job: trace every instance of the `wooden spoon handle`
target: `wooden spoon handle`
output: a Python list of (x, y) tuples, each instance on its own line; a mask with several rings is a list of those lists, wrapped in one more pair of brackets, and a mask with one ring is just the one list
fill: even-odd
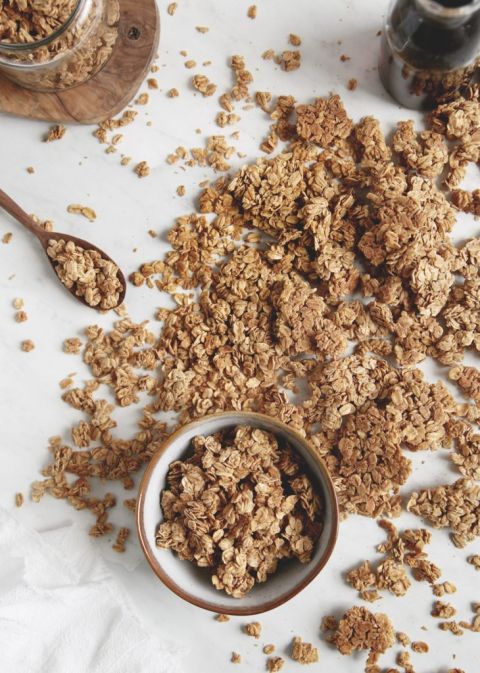
[(0, 206), (9, 213), (9, 214), (43, 242), (46, 236), (46, 232), (34, 222), (33, 218), (29, 215), (10, 197), (2, 190), (0, 188)]

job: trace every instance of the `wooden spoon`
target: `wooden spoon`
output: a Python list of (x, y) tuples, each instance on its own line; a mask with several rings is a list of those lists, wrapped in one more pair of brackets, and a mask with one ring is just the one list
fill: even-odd
[(78, 300), (90, 308), (96, 308), (87, 303), (84, 297), (78, 296), (75, 292), (75, 285), (71, 288), (66, 288), (56, 272), (56, 265), (54, 260), (50, 258), (47, 252), (50, 240), (63, 240), (66, 242), (70, 241), (85, 250), (93, 250), (99, 253), (101, 257), (113, 263), (118, 269), (117, 277), (122, 287), (117, 305), (113, 309), (122, 304), (125, 298), (126, 290), (126, 284), (125, 277), (116, 263), (104, 252), (94, 245), (82, 239), (62, 233), (52, 232), (47, 231), (38, 226), (30, 216), (14, 201), (5, 192), (0, 189), (0, 206), (37, 238), (45, 251), (48, 260), (55, 272), (56, 277), (69, 292)]

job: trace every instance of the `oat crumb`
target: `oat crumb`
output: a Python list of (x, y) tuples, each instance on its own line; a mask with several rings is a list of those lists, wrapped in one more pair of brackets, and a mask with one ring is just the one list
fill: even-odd
[(282, 657), (277, 656), (275, 657), (268, 657), (266, 664), (266, 668), (269, 673), (276, 673), (282, 669), (284, 665), (285, 661)]
[(241, 662), (241, 656), (240, 654), (236, 652), (232, 652), (231, 659), (231, 663), (236, 664), (240, 664)]
[(347, 84), (347, 88), (349, 91), (353, 91), (357, 89), (358, 83), (356, 79), (354, 78), (350, 78)]
[(257, 639), (259, 639), (261, 634), (261, 630), (262, 628), (260, 623), (258, 622), (252, 622), (244, 625), (244, 630), (246, 634)]
[(15, 321), (18, 323), (26, 322), (28, 319), (28, 315), (24, 310), (20, 310), (16, 312), (15, 317)]
[(174, 88), (172, 88), (168, 90), (167, 95), (168, 97), (173, 98), (179, 97), (180, 94), (179, 93), (178, 89)]
[(13, 237), (13, 233), (9, 232), (6, 232), (2, 238), (2, 243), (5, 244), (9, 244), (11, 241)]
[(257, 16), (257, 7), (256, 5), (252, 5), (248, 8), (247, 12), (247, 16), (251, 19), (255, 19)]
[(275, 645), (271, 644), (265, 644), (262, 650), (264, 654), (268, 655), (272, 654), (275, 650)]
[(150, 168), (149, 164), (145, 161), (142, 161), (135, 166), (134, 171), (140, 179), (149, 176), (150, 174)]
[(73, 214), (79, 214), (85, 217), (91, 222), (95, 221), (97, 217), (95, 210), (89, 207), (78, 204), (71, 204), (67, 206), (67, 212)]
[(220, 613), (216, 615), (215, 615), (214, 619), (218, 622), (222, 623), (230, 621), (230, 617), (226, 614)]
[(159, 88), (158, 86), (158, 82), (156, 78), (148, 78), (147, 81), (148, 88), (152, 90), (155, 90)]
[(15, 494), (15, 504), (17, 508), (21, 507), (24, 503), (24, 495), (20, 492), (19, 492)]
[(167, 7), (167, 13), (171, 16), (173, 16), (177, 10), (178, 4), (177, 2), (171, 2)]
[(46, 135), (44, 139), (45, 142), (51, 142), (59, 140), (63, 138), (66, 132), (65, 125), (59, 124), (51, 127)]
[(302, 664), (311, 664), (319, 661), (318, 649), (309, 643), (303, 642), (302, 637), (294, 637), (291, 648), (291, 658), (296, 661)]
[(301, 46), (302, 42), (301, 38), (297, 35), (290, 32), (288, 40), (291, 45), (296, 47)]
[(21, 342), (21, 350), (24, 352), (31, 352), (35, 347), (34, 341), (28, 339)]

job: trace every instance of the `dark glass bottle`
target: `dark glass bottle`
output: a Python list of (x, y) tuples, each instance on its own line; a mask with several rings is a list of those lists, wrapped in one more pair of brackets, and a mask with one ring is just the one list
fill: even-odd
[(428, 109), (471, 81), (477, 72), (480, 64), (480, 0), (394, 0), (389, 9), (383, 34), (381, 55), (379, 67), (380, 76), (387, 91), (401, 104), (412, 109)]

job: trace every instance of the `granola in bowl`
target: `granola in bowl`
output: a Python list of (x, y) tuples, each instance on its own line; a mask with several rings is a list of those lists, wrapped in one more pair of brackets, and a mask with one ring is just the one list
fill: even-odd
[(295, 558), (305, 564), (311, 560), (314, 546), (322, 531), (322, 502), (300, 459), (289, 445), (278, 440), (273, 434), (254, 427), (240, 426), (208, 436), (196, 436), (191, 443), (193, 454), (189, 458), (171, 463), (167, 477), (167, 486), (161, 494), (161, 503), (164, 519), (157, 529), (156, 541), (157, 547), (173, 549), (180, 558), (212, 569), (211, 580), (216, 589), (222, 590), (236, 598), (242, 598), (251, 590), (256, 582), (265, 582), (283, 559)]

